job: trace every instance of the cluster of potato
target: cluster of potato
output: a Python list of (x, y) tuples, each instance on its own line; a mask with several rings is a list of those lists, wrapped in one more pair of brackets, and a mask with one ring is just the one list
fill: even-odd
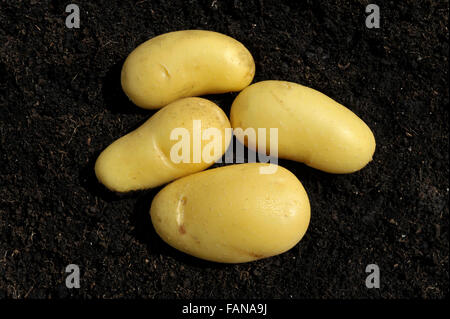
[[(310, 219), (310, 204), (303, 186), (294, 174), (279, 166), (273, 174), (262, 174), (260, 169), (270, 164), (254, 163), (232, 165), (203, 171), (224, 155), (232, 137), (224, 132), (229, 128), (267, 128), (278, 128), (278, 157), (305, 163), (309, 166), (329, 173), (351, 173), (363, 168), (372, 158), (375, 148), (375, 139), (369, 127), (351, 111), (318, 91), (294, 83), (282, 81), (263, 81), (251, 85), (255, 71), (253, 56), (241, 43), (230, 37), (211, 31), (189, 30), (168, 33), (155, 37), (138, 46), (127, 58), (122, 68), (121, 81), (124, 92), (139, 107), (159, 110), (139, 128), (115, 141), (100, 154), (95, 166), (96, 177), (109, 189), (120, 192), (152, 188), (171, 182), (156, 195), (150, 209), (151, 220), (159, 236), (170, 245), (188, 254), (211, 261), (230, 263), (247, 262), (283, 253), (298, 243), (306, 232)], [(201, 120), (202, 130), (214, 128), (221, 132), (221, 148), (210, 161), (172, 162), (170, 154), (176, 141), (170, 138), (175, 128), (185, 128), (191, 135), (195, 134), (193, 124), (194, 120)], [(232, 104), (230, 122), (222, 109), (212, 102), (193, 96), (241, 91)], [(258, 144), (257, 137), (247, 137), (236, 135), (237, 139), (255, 151)]]

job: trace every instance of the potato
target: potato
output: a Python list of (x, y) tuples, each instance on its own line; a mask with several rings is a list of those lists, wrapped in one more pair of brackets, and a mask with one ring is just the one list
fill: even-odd
[[(294, 83), (282, 81), (264, 81), (253, 84), (245, 89), (237, 96), (232, 105), (230, 118), (233, 129), (240, 128), (244, 130), (248, 128), (266, 128), (266, 132), (271, 128), (278, 128), (278, 157), (302, 162), (311, 167), (330, 173), (350, 173), (359, 170), (372, 160), (375, 149), (375, 138), (369, 127), (351, 111), (325, 95), (313, 89)], [(247, 138), (242, 134), (236, 134), (239, 141), (243, 142), (250, 148), (256, 150), (257, 138), (251, 136)], [(268, 136), (266, 142), (266, 150), (270, 149)]]
[(303, 236), (308, 228), (310, 217), (310, 206), (307, 194), (299, 180), (289, 171), (279, 166), (274, 174), (260, 174), (260, 168), (270, 164), (254, 163), (247, 163), (216, 168), (184, 177), (171, 183), (160, 191), (153, 200), (150, 211), (151, 219), (156, 231), (163, 240), (175, 248), (193, 256), (212, 261), (226, 263), (236, 263), (247, 262), (280, 254), (295, 246)]
[[(214, 103), (202, 98), (185, 98), (172, 103), (157, 112), (141, 126), (132, 132), (120, 138), (107, 147), (99, 156), (95, 165), (95, 172), (98, 180), (111, 190), (118, 192), (125, 192), (156, 187), (178, 178), (207, 168), (223, 155), (230, 142), (231, 134), (226, 134), (226, 130), (231, 130), (229, 121), (224, 112)], [(175, 147), (183, 141), (183, 136), (171, 135), (181, 129), (187, 133), (185, 143), (187, 151), (184, 155), (185, 159), (175, 160), (173, 154), (178, 155), (184, 151)], [(216, 130), (217, 138), (205, 136), (207, 130)], [(194, 126), (199, 128), (197, 136), (193, 130)], [(209, 146), (216, 146), (215, 150)], [(201, 156), (196, 157), (199, 151)], [(200, 127), (196, 126), (199, 122)]]
[(253, 58), (249, 51), (238, 41), (228, 36), (216, 32), (200, 30), (186, 30), (163, 34), (149, 40), (138, 46), (127, 58), (123, 66), (121, 76), (122, 88), (126, 94), (137, 106), (148, 109), (155, 109), (160, 108), (171, 102), (184, 97), (223, 93), (241, 90), (250, 84), (254, 76), (255, 66)]

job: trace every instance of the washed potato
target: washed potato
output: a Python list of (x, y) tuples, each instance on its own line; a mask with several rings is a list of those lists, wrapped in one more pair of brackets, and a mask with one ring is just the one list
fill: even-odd
[(163, 34), (149, 40), (138, 46), (127, 58), (123, 66), (121, 76), (122, 88), (126, 94), (137, 106), (148, 109), (156, 109), (180, 98), (208, 94), (215, 94), (242, 90), (251, 83), (255, 72), (255, 66), (253, 58), (249, 51), (238, 41), (228, 36), (216, 32), (200, 30), (186, 30)]
[[(134, 131), (120, 138), (107, 147), (99, 156), (95, 165), (95, 172), (98, 180), (111, 190), (118, 192), (125, 192), (156, 187), (183, 176), (206, 169), (223, 155), (230, 142), (230, 134), (226, 134), (226, 130), (230, 130), (230, 124), (224, 112), (214, 103), (202, 98), (185, 98), (172, 103), (157, 112), (148, 120)], [(212, 130), (213, 134), (208, 134)]]
[(161, 190), (153, 200), (150, 211), (152, 223), (160, 237), (171, 246), (188, 254), (207, 260), (226, 263), (242, 263), (268, 257), (285, 252), (298, 243), (308, 228), (310, 217), (310, 206), (307, 194), (299, 180), (289, 171), (279, 166), (273, 174), (261, 174), (261, 168), (270, 164), (249, 163), (245, 164), (233, 165), (208, 170), (178, 179)]
[[(243, 131), (248, 128), (266, 128), (267, 133), (272, 128), (278, 128), (278, 157), (302, 162), (311, 167), (330, 173), (350, 173), (359, 170), (372, 160), (375, 149), (375, 138), (369, 127), (357, 116), (350, 110), (323, 94), (313, 89), (295, 83), (282, 81), (262, 81), (249, 86), (240, 93), (233, 102), (231, 110), (231, 124), (234, 130), (241, 127)], [(247, 136), (243, 133), (237, 135), (238, 140), (255, 150), (258, 144), (257, 137)], [(266, 151), (270, 149), (269, 136), (266, 137)], [(264, 146), (264, 142), (260, 143)]]

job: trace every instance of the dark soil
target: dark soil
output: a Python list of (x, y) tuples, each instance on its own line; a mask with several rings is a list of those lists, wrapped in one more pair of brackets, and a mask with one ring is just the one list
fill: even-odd
[[(449, 262), (448, 43), (448, 1), (376, 1), (381, 10), (381, 29), (368, 29), (365, 25), (367, 1), (309, 1), (287, 4), (282, 1), (81, 1), (73, 1), (81, 8), (81, 28), (68, 30), (65, 25), (67, 1), (2, 1), (0, 13), (0, 117), (1, 155), (0, 174), (0, 298), (124, 297), (177, 298), (441, 298), (449, 295)], [(199, 260), (174, 250), (159, 239), (152, 228), (148, 213), (152, 198), (159, 189), (119, 196), (107, 191), (97, 181), (92, 167), (98, 154), (114, 140), (135, 128), (153, 113), (138, 108), (128, 101), (120, 87), (120, 68), (127, 55), (139, 44), (156, 35), (180, 29), (206, 29), (225, 33), (242, 42), (252, 53), (256, 62), (256, 81), (275, 79), (293, 81), (319, 90), (351, 109), (371, 127), (376, 137), (377, 147), (373, 162), (359, 172), (348, 175), (330, 175), (287, 160), (279, 162), (298, 176), (308, 192), (312, 208), (311, 224), (303, 240), (287, 253), (272, 258), (239, 265), (224, 265)], [(67, 289), (65, 267), (72, 263), (81, 266), (81, 289)], [(373, 263), (380, 267), (381, 289), (366, 289), (366, 266)], [(235, 93), (210, 97), (228, 112)]]

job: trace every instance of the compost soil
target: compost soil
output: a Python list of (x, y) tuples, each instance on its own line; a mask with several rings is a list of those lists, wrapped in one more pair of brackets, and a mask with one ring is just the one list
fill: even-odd
[[(80, 28), (68, 29), (65, 24), (67, 1), (31, 1), (2, 1), (0, 13), (0, 134), (1, 138), (0, 225), (0, 298), (285, 298), (442, 298), (448, 295), (449, 218), (448, 87), (448, 1), (376, 1), (380, 8), (380, 28), (366, 28), (366, 1), (139, 1), (73, 1), (80, 7)], [(301, 242), (284, 254), (250, 263), (232, 265), (207, 262), (186, 255), (168, 246), (154, 232), (149, 217), (149, 206), (158, 189), (121, 195), (108, 192), (96, 181), (93, 165), (100, 152), (116, 139), (137, 127), (155, 112), (137, 108), (126, 97), (120, 87), (120, 69), (125, 58), (137, 45), (159, 34), (182, 29), (207, 29), (230, 35), (244, 44), (253, 55), (256, 63), (255, 82), (269, 79), (293, 81), (319, 90), (349, 108), (367, 123), (376, 136), (377, 146), (373, 161), (359, 172), (347, 175), (327, 174), (295, 162), (280, 160), (280, 164), (295, 173), (308, 192), (312, 210), (310, 227)], [(68, 289), (65, 284), (68, 264), (77, 264), (81, 269), (80, 289)], [(365, 283), (368, 264), (376, 264), (380, 270), (380, 289), (368, 289)], [(234, 94), (208, 96), (228, 113)]]

